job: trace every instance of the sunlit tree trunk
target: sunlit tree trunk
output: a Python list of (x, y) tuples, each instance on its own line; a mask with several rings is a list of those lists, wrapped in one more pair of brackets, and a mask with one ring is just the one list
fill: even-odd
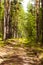
[(4, 40), (8, 39), (9, 37), (10, 39), (10, 2), (12, 1), (8, 0), (4, 0)]
[(36, 0), (36, 42), (39, 42), (39, 32), (40, 34), (39, 29), (39, 12), (40, 4), (40, 0)]

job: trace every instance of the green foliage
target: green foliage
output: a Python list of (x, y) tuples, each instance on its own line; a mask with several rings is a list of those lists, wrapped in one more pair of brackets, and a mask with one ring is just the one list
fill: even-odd
[(21, 7), (19, 12), (18, 21), (18, 32), (20, 35), (20, 37), (24, 37), (24, 30), (25, 18), (26, 15), (22, 7)]
[(2, 28), (4, 16), (4, 1), (2, 0), (0, 6), (1, 4), (0, 9), (0, 36), (2, 39)]
[[(24, 41), (24, 38), (26, 42), (24, 42), (22, 43), (27, 43), (28, 44), (32, 42), (32, 43), (35, 42), (36, 36), (36, 29), (35, 25), (36, 27), (36, 21), (35, 23), (36, 19), (35, 15), (36, 17), (35, 12), (35, 6), (33, 6), (33, 5), (28, 3), (27, 8), (27, 12), (24, 11), (23, 7), (21, 2), (24, 0), (15, 0), (15, 3), (14, 0), (11, 2), (11, 6), (10, 17), (11, 21), (10, 19), (11, 23), (11, 27), (13, 31), (12, 34), (13, 35), (13, 33), (15, 30), (16, 27), (17, 29), (18, 38), (22, 38), (23, 40)], [(2, 27), (4, 15), (4, 7), (3, 0), (1, 5), (0, 12), (1, 12), (0, 15), (1, 13), (0, 18), (0, 22), (1, 20), (0, 26), (0, 30), (2, 30)], [(40, 22), (41, 20), (42, 16), (41, 18), (42, 15), (40, 10)], [(2, 31), (0, 31), (0, 37), (2, 37)], [(40, 28), (41, 30), (41, 25)], [(41, 8), (40, 9), (41, 11)], [(40, 24), (41, 24), (42, 23), (40, 23)], [(16, 24), (16, 25), (15, 26), (15, 24)], [(12, 36), (12, 37), (13, 37), (14, 36)], [(41, 39), (41, 36), (40, 37)]]
[(35, 36), (35, 31), (36, 33), (35, 28), (35, 17), (30, 13), (32, 12), (28, 12), (27, 17), (26, 28), (25, 26), (26, 31), (26, 35), (28, 38), (32, 38), (32, 40)]
[(0, 22), (3, 18), (4, 12), (4, 8), (3, 1), (1, 2), (0, 11)]
[(22, 37), (22, 38), (26, 38), (30, 41), (33, 42), (31, 41), (35, 41), (36, 36), (35, 38), (36, 34), (35, 24), (36, 26), (35, 21), (35, 15), (33, 15), (35, 13), (34, 10), (32, 15), (32, 12), (29, 10), (31, 9), (35, 9), (32, 7), (32, 4), (30, 9), (30, 6), (28, 9), (29, 9), (26, 14), (22, 6), (21, 5), (18, 13), (18, 30), (19, 38)]
[(34, 14), (33, 16), (34, 12), (33, 10), (33, 14), (30, 10), (32, 10), (33, 6), (32, 8), (32, 4), (29, 8), (28, 6), (28, 11), (27, 11), (24, 21), (26, 21), (22, 23), (25, 23), (23, 25), (24, 29), (21, 29), (25, 32), (22, 33), (24, 33), (26, 38), (32, 42), (33, 41), (35, 41), (36, 36), (36, 32), (35, 25), (36, 25), (35, 21), (36, 19)]

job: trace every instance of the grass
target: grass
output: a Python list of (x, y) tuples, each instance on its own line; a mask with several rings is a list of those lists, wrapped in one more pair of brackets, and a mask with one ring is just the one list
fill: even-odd
[(0, 47), (5, 45), (3, 40), (2, 42), (0, 39)]
[(3, 41), (1, 37), (0, 40), (0, 47), (6, 46), (5, 45), (6, 41)]
[[(31, 44), (27, 39), (21, 38), (17, 39), (19, 38), (14, 39), (14, 38), (6, 40), (7, 41), (2, 41), (1, 37), (0, 40), (0, 47), (4, 47), (7, 43), (8, 46), (9, 42), (11, 44), (15, 42), (16, 43), (18, 44), (13, 46), (15, 47), (13, 48), (18, 47), (16, 48), (20, 47), (21, 44), (23, 44), (25, 49), (25, 47), (29, 48), (30, 47), (35, 50), (35, 51), (40, 52), (40, 56), (38, 57), (42, 58), (43, 56), (43, 48), (39, 47), (41, 46), (35, 46), (34, 44), (36, 44), (31, 42)], [(32, 44), (33, 44), (33, 45), (32, 45)]]
[(15, 38), (14, 40), (14, 38), (6, 40), (7, 41), (2, 41), (2, 38), (0, 38), (0, 46), (3, 46), (8, 43), (12, 43), (11, 44), (15, 42), (17, 45), (18, 47), (20, 43), (20, 45), (23, 44), (24, 44), (25, 47), (32, 47), (36, 49), (37, 50), (41, 50), (39, 51), (43, 50), (43, 48), (42, 48), (38, 46), (36, 46), (36, 43), (33, 43), (24, 38)]

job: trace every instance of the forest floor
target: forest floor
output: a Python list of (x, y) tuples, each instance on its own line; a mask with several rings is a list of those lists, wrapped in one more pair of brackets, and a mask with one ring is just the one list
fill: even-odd
[(24, 45), (22, 44), (18, 45), (18, 44), (15, 43), (17, 42), (11, 42), (13, 43), (8, 43), (5, 45), (0, 47), (0, 65), (43, 65), (43, 49), (38, 50), (33, 47), (24, 47)]

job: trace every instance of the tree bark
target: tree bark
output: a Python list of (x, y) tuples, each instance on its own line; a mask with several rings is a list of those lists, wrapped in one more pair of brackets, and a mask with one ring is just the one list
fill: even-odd
[(10, 39), (10, 32), (11, 34), (10, 29), (10, 4), (11, 4), (10, 0), (4, 0), (4, 40), (8, 39), (9, 37)]
[(39, 12), (40, 4), (40, 0), (36, 0), (36, 42), (39, 42)]
[(43, 44), (43, 0), (41, 0), (42, 6), (42, 46)]

